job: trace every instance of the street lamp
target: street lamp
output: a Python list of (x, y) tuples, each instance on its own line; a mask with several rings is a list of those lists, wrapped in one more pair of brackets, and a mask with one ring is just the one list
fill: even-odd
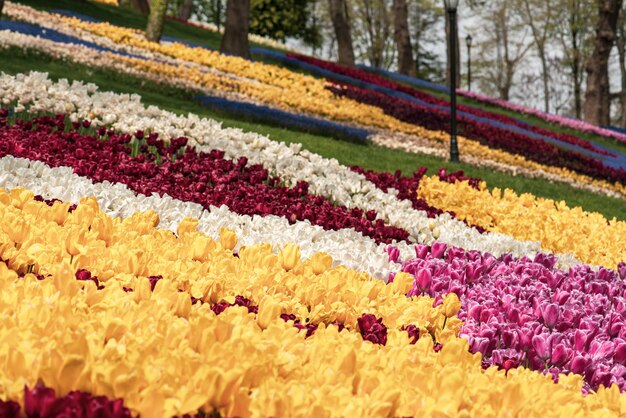
[(468, 58), (468, 70), (467, 77), (468, 91), (471, 91), (471, 53), (472, 37), (469, 33), (466, 37), (467, 54)]
[(459, 153), (457, 141), (456, 112), (456, 86), (457, 82), (456, 75), (457, 70), (456, 69), (457, 64), (456, 59), (456, 51), (457, 47), (456, 43), (457, 39), (456, 18), (456, 13), (458, 4), (458, 0), (443, 0), (448, 13), (449, 21), (449, 45), (450, 49), (448, 54), (450, 62), (450, 113), (451, 117), (450, 146), (450, 162), (457, 163), (459, 162)]

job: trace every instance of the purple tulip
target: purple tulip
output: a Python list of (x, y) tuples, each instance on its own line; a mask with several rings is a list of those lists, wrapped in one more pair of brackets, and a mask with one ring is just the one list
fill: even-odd
[(417, 273), (416, 278), (416, 282), (418, 287), (423, 294), (428, 291), (430, 287), (432, 279), (432, 275), (429, 269), (420, 269)]
[(546, 326), (551, 329), (555, 327), (559, 318), (559, 309), (557, 305), (551, 303), (547, 305), (542, 309), (541, 314), (543, 319)]
[(390, 262), (397, 262), (400, 256), (400, 252), (398, 248), (393, 246), (390, 246), (386, 248), (386, 249), (389, 259)]

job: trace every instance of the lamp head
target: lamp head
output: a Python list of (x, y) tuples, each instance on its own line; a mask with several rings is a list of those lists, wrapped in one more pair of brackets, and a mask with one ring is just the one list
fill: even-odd
[(466, 43), (467, 47), (471, 47), (472, 43), (472, 37), (469, 33), (466, 37)]
[(458, 4), (458, 0), (444, 0), (444, 2), (445, 6), (448, 11), (456, 11)]

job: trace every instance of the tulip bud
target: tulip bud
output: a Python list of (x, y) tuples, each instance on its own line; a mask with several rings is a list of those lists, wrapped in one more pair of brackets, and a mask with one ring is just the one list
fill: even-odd
[(257, 321), (258, 324), (262, 329), (266, 329), (272, 321), (280, 316), (282, 310), (280, 305), (275, 299), (270, 296), (266, 296), (260, 303), (258, 308)]
[(618, 273), (620, 277), (622, 280), (626, 280), (626, 262), (620, 262), (617, 267)]
[(416, 257), (419, 259), (425, 259), (429, 252), (429, 247), (425, 245), (421, 244), (419, 244), (414, 247), (416, 253)]
[(443, 305), (444, 315), (448, 318), (455, 316), (459, 311), (461, 307), (461, 303), (456, 293), (449, 293), (444, 299)]
[(547, 337), (544, 335), (536, 335), (532, 337), (532, 346), (536, 353), (538, 357), (544, 361), (550, 358), (550, 354), (548, 348)]
[(398, 248), (394, 246), (388, 246), (386, 249), (389, 259), (390, 262), (394, 262), (394, 263), (398, 261), (400, 254), (400, 252)]
[(314, 274), (321, 274), (329, 270), (332, 266), (333, 260), (331, 256), (322, 252), (320, 252), (313, 255), (308, 261), (308, 262), (312, 268)]
[(300, 248), (296, 245), (292, 244), (287, 244), (282, 250), (279, 255), (279, 259), (281, 263), (283, 268), (287, 271), (291, 270), (300, 262), (301, 258)]
[(480, 322), (480, 317), (483, 309), (482, 305), (476, 304), (470, 308), (468, 312), (468, 316), (472, 319), (477, 322)]
[[(446, 250), (447, 246), (447, 244), (438, 242), (436, 242), (432, 244), (431, 249), (431, 256), (434, 258), (442, 258)], [(438, 230), (439, 229), (435, 229), (433, 232), (433, 236), (437, 239), (439, 237)], [(437, 231), (437, 236), (435, 236), (435, 231)]]
[(563, 344), (557, 344), (552, 353), (551, 360), (552, 365), (559, 367), (563, 366), (569, 359), (572, 351)]
[(395, 276), (392, 284), (391, 285), (396, 292), (403, 294), (405, 294), (409, 292), (412, 286), (413, 282), (413, 277), (409, 274), (405, 272), (398, 272)]
[(65, 248), (68, 253), (73, 257), (85, 251), (84, 244), (86, 243), (85, 232), (77, 229), (72, 229), (68, 234), (65, 241)]
[(559, 318), (559, 309), (556, 304), (550, 303), (543, 308), (541, 313), (545, 324), (548, 328), (553, 329), (556, 324)]
[(232, 251), (235, 247), (237, 243), (237, 236), (235, 232), (231, 229), (225, 228), (221, 228), (220, 233), (220, 242), (223, 249), (231, 250)]
[(579, 374), (583, 374), (585, 371), (587, 367), (590, 362), (588, 359), (580, 355), (576, 355), (573, 359), (571, 363), (570, 370), (574, 373)]
[[(198, 220), (190, 217), (185, 217), (180, 223), (177, 229), (177, 234), (179, 237), (184, 234), (187, 233), (195, 232), (199, 222)], [(220, 235), (221, 237), (221, 232)]]
[(625, 343), (621, 343), (616, 347), (614, 355), (614, 361), (621, 364), (626, 364), (626, 345)]
[(416, 276), (416, 280), (418, 287), (422, 293), (427, 292), (430, 287), (432, 279), (432, 275), (429, 269), (419, 269)]

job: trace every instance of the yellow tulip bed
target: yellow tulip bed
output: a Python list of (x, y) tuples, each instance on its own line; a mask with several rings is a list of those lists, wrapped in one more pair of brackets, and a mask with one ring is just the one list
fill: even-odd
[[(480, 356), (468, 353), (466, 341), (455, 336), (462, 323), (454, 316), (461, 304), (454, 294), (434, 308), (429, 297), (405, 298), (413, 278), (401, 272), (390, 285), (342, 267), (331, 268), (329, 257), (321, 253), (301, 262), (297, 246), (289, 245), (275, 255), (266, 244), (247, 247), (234, 256), (235, 235), (225, 229), (217, 242), (195, 231), (197, 220), (185, 219), (176, 234), (156, 228), (160, 219), (153, 213), (138, 213), (123, 221), (104, 215), (93, 199), (83, 199), (71, 213), (69, 203), (48, 204), (34, 200), (32, 192), (17, 188), (10, 192), (0, 191), (0, 242), (2, 291), (0, 302), (2, 321), (0, 391), (2, 398), (24, 403), (23, 388), (41, 381), (61, 395), (76, 390), (122, 400), (132, 413), (147, 417), (173, 416), (201, 411), (229, 416), (501, 416), (502, 410), (513, 416), (607, 416), (626, 411), (626, 406), (616, 387), (586, 396), (581, 395), (582, 376), (561, 376), (558, 385), (546, 376), (523, 369), (504, 371), (493, 367), (483, 371)], [(371, 313), (389, 328), (384, 345), (365, 340), (359, 316)], [(318, 326), (310, 336), (293, 325), (295, 320), (280, 318), (283, 313)], [(237, 295), (247, 298), (259, 310), (237, 305), (216, 311), (217, 304), (233, 305)], [(416, 344), (402, 326), (416, 325), (421, 334)]]
[[(293, 145), (280, 144), (256, 134), (221, 128), (213, 121), (144, 107), (138, 98), (98, 92), (96, 86), (52, 81), (45, 74), (0, 76), (0, 91), (4, 91), (0, 120), (0, 418), (253, 417), (626, 417), (626, 223), (531, 195), (486, 188), (486, 183), (454, 173), (411, 178), (353, 170)], [(152, 44), (133, 30), (63, 18), (69, 25), (121, 44), (161, 54), (146, 60), (106, 52), (92, 62), (206, 91), (235, 95), (286, 110), (418, 136), (445, 144), (446, 135), (396, 120), (379, 109), (333, 95), (320, 80), (273, 66), (176, 44)], [(462, 152), (514, 165), (549, 172), (624, 194), (624, 187), (541, 164), (461, 138)], [(74, 44), (69, 52), (85, 51)]]
[(608, 220), (599, 213), (584, 212), (580, 207), (570, 208), (563, 202), (558, 202), (528, 194), (519, 195), (509, 189), (503, 190), (496, 188), (489, 192), (484, 182), (478, 190), (463, 182), (452, 184), (441, 181), (435, 177), (426, 177), (421, 181), (417, 196), (431, 205), (453, 211), (459, 219), (463, 219), (472, 224), (480, 226), (490, 231), (513, 235), (516, 239), (539, 241), (545, 249), (557, 253), (572, 253), (583, 262), (614, 268), (626, 259), (626, 222), (614, 219)]

